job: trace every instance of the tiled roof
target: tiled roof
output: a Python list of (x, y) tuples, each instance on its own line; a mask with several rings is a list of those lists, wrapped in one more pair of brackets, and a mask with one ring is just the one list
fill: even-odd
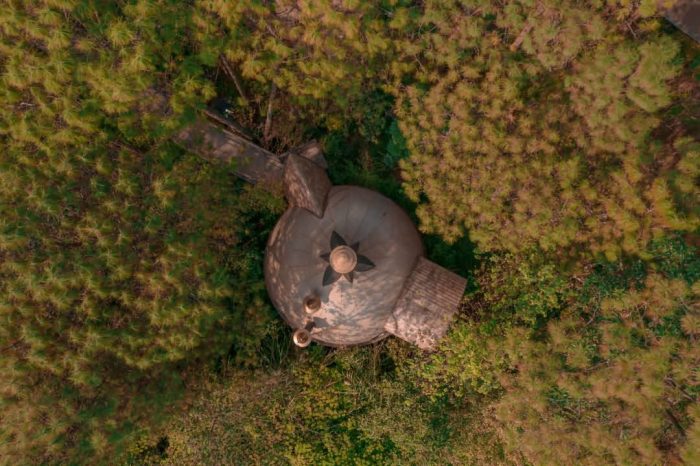
[(664, 16), (681, 30), (696, 41), (700, 42), (700, 0), (676, 0), (671, 8), (665, 8), (662, 0), (661, 5), (661, 10)]
[(434, 349), (440, 339), (445, 335), (452, 320), (459, 307), (466, 285), (466, 279), (426, 259), (421, 257), (412, 273), (409, 277), (390, 317), (385, 326), (385, 330), (394, 335), (427, 350)]

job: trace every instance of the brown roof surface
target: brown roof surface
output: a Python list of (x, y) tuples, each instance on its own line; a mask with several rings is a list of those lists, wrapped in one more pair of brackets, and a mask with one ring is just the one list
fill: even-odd
[(325, 170), (320, 166), (308, 159), (296, 154), (289, 154), (286, 160), (284, 168), (284, 183), (285, 193), (288, 201), (291, 205), (303, 208), (320, 218), (322, 217), (325, 209), (327, 194), (331, 187), (331, 183)]
[(660, 8), (664, 16), (671, 22), (696, 41), (700, 42), (700, 0), (676, 0), (671, 8), (665, 8), (663, 5), (664, 1), (662, 0)]
[(325, 169), (329, 168), (323, 153), (322, 146), (317, 141), (313, 140), (309, 142), (294, 148), (287, 153), (280, 156), (283, 159), (291, 154), (295, 154), (310, 160)]
[(414, 344), (423, 349), (434, 349), (439, 339), (444, 336), (453, 318), (459, 307), (466, 285), (466, 279), (426, 259), (421, 257), (407, 282), (398, 300), (391, 316), (384, 327), (387, 332)]
[[(372, 190), (353, 186), (333, 186), (328, 194), (327, 206), (321, 218), (302, 208), (291, 206), (282, 216), (269, 238), (265, 260), (265, 276), (267, 289), (273, 303), (287, 323), (294, 329), (304, 328), (311, 317), (315, 325), (311, 332), (312, 340), (330, 346), (366, 344), (387, 336), (384, 326), (391, 313), (407, 279), (411, 274), (418, 259), (423, 253), (422, 241), (413, 223), (406, 213), (391, 200)], [(325, 280), (331, 260), (329, 253), (333, 250), (334, 238), (342, 237), (344, 243), (356, 250), (358, 262), (364, 257), (372, 262), (372, 267), (357, 268), (350, 280), (346, 275), (330, 281)], [(304, 311), (305, 298), (312, 295), (319, 296), (321, 303), (320, 309), (311, 316)]]

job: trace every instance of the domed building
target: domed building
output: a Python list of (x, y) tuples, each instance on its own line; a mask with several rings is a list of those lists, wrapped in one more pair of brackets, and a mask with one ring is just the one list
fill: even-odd
[(326, 163), (318, 145), (310, 144), (279, 157), (211, 123), (203, 121), (188, 128), (179, 135), (178, 142), (206, 157), (234, 161), (239, 176), (251, 182), (283, 185), (289, 206), (278, 222), (268, 240), (264, 266), (266, 286), (271, 300), (282, 317), (294, 331), (293, 339), (298, 346), (305, 347), (312, 342), (335, 347), (366, 344), (394, 335), (425, 349), (432, 349), (446, 332), (464, 293), (466, 280), (425, 258), (421, 237), (408, 215), (395, 203), (377, 192), (357, 186), (332, 186), (326, 172)]
[[(267, 288), (272, 301), (288, 324), (294, 328), (304, 328), (309, 320), (315, 323), (311, 332), (313, 339), (322, 344), (337, 346), (371, 343), (386, 336), (385, 324), (391, 318), (393, 309), (405, 283), (423, 252), (421, 239), (410, 219), (395, 203), (374, 191), (354, 186), (338, 186), (328, 189), (326, 206), (320, 217), (306, 209), (292, 204), (280, 219), (270, 237), (266, 251), (265, 270)], [(320, 300), (320, 308), (310, 310), (304, 303), (315, 299)]]
[(427, 349), (432, 348), (445, 331), (460, 302), (466, 283), (464, 279), (425, 259), (421, 237), (410, 218), (397, 204), (375, 191), (355, 186), (331, 186), (321, 159), (314, 160), (297, 154), (289, 154), (285, 159), (283, 181), (290, 206), (279, 220), (268, 241), (265, 260), (265, 275), (268, 292), (274, 305), (288, 324), (295, 329), (295, 343), (304, 347), (312, 341), (329, 346), (345, 346), (372, 343), (393, 334)]

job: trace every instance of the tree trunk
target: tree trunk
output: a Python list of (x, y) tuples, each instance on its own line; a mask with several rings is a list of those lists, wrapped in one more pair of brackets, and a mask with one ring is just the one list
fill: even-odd
[(225, 73), (233, 82), (241, 98), (246, 106), (250, 103), (244, 91), (237, 74), (233, 69), (227, 59), (222, 55), (220, 60)]
[(263, 140), (266, 145), (269, 142), (272, 123), (273, 103), (274, 98), (276, 93), (276, 87), (274, 83), (271, 86), (270, 94), (269, 96), (267, 110), (265, 123), (263, 135)]

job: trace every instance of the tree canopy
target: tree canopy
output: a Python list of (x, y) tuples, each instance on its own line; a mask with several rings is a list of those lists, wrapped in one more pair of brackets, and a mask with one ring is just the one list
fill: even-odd
[[(698, 228), (700, 221), (700, 47), (661, 20), (654, 1), (490, 0), (382, 0), (214, 1), (138, 0), (4, 0), (0, 1), (0, 251), (0, 460), (9, 464), (192, 464), (697, 464), (700, 449), (699, 296)], [(265, 293), (261, 263), (267, 236), (285, 205), (283, 199), (237, 180), (232, 167), (203, 160), (172, 143), (171, 137), (213, 105), (268, 150), (281, 153), (314, 137), (322, 142), (335, 184), (361, 184), (381, 191), (405, 207), (423, 230), (429, 258), (470, 278), (458, 319), (438, 350), (427, 354), (394, 339), (365, 348), (296, 350)]]

